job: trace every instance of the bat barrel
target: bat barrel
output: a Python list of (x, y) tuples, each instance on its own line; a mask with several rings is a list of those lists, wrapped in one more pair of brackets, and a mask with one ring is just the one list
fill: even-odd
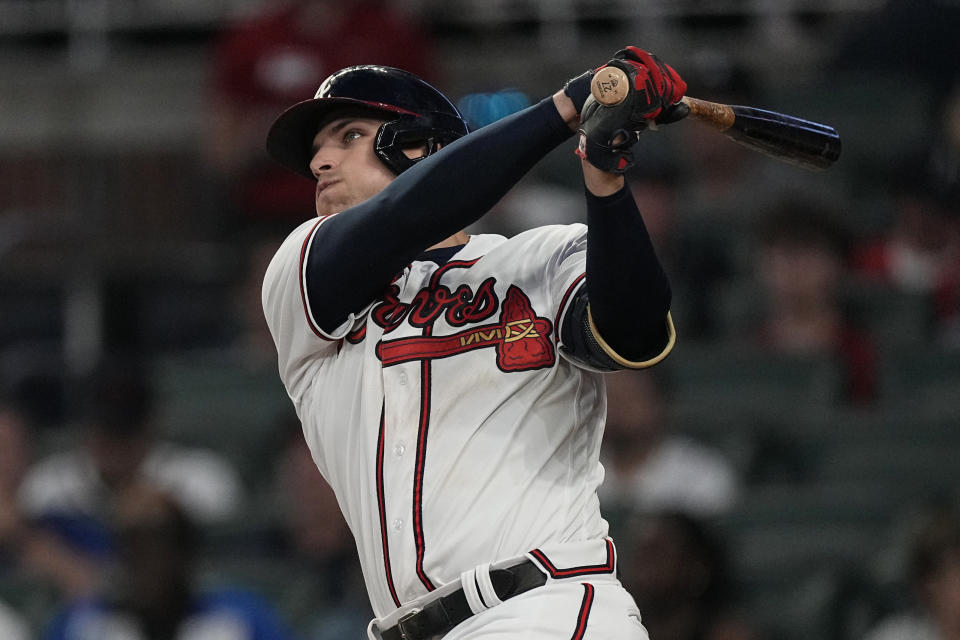
[(745, 106), (721, 104), (685, 96), (681, 99), (689, 108), (689, 116), (711, 126), (729, 138), (754, 150), (759, 151), (780, 160), (786, 161), (810, 169), (826, 169), (840, 157), (841, 143), (839, 135), (833, 127), (772, 111)]
[(731, 138), (780, 159), (796, 163), (809, 168), (824, 169), (829, 167), (839, 158), (841, 150), (840, 136), (833, 127), (784, 114), (746, 106), (730, 105), (735, 116), (733, 124), (724, 132)]

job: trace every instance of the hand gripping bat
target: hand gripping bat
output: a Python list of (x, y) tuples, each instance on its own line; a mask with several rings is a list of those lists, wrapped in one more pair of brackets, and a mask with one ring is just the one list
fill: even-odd
[[(720, 104), (686, 96), (681, 99), (690, 107), (689, 117), (707, 123), (727, 137), (749, 148), (773, 157), (808, 169), (821, 170), (829, 167), (840, 157), (841, 141), (838, 132), (832, 127), (781, 113), (745, 106)], [(626, 98), (628, 88), (626, 75), (620, 68), (609, 66), (601, 69), (594, 75), (591, 84), (591, 93), (598, 102), (605, 105), (614, 105)]]

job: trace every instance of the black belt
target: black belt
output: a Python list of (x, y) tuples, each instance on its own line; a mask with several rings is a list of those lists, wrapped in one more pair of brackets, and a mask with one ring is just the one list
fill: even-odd
[[(427, 604), (421, 609), (406, 614), (400, 618), (396, 625), (381, 631), (382, 640), (426, 640), (434, 636), (440, 636), (474, 615), (468, 603), (465, 593), (462, 588)], [(494, 569), (489, 572), (492, 585), (501, 601), (545, 584), (546, 576), (532, 561), (526, 560), (518, 564), (502, 569)]]

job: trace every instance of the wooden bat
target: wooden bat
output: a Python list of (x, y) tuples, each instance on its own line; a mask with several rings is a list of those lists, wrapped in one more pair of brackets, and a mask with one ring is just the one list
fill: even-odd
[[(686, 96), (681, 99), (690, 108), (689, 117), (707, 123), (727, 137), (747, 147), (773, 157), (808, 169), (821, 170), (829, 167), (840, 157), (841, 143), (839, 135), (833, 127), (780, 113), (746, 106), (720, 104)], [(601, 69), (595, 74), (591, 83), (591, 93), (599, 103), (609, 106), (622, 102), (628, 94), (628, 78), (620, 68), (607, 66)]]

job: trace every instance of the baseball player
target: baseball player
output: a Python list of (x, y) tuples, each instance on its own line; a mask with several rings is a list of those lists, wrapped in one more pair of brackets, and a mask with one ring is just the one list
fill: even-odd
[[(676, 338), (669, 312), (671, 290), (621, 172), (632, 166), (639, 134), (650, 122), (667, 123), (683, 117), (685, 84), (673, 69), (640, 48), (627, 47), (606, 64), (620, 67), (629, 77), (630, 93), (617, 107), (602, 106), (592, 98), (590, 70), (539, 103), (471, 133), (455, 106), (435, 88), (403, 70), (371, 65), (346, 68), (325, 79), (314, 98), (294, 105), (278, 118), (268, 134), (267, 149), (280, 163), (316, 182), (316, 218), (292, 231), (264, 275), (263, 306), (278, 351), (280, 375), (294, 404), (316, 464), (330, 484), (354, 536), (375, 618), (367, 628), (370, 639), (407, 640), (482, 638), (647, 638), (636, 604), (617, 579), (616, 553), (595, 494), (604, 474), (598, 461), (605, 411), (602, 371), (653, 366), (669, 353)], [(577, 132), (585, 189), (587, 224), (534, 228), (510, 238), (464, 233), (546, 154)]]

